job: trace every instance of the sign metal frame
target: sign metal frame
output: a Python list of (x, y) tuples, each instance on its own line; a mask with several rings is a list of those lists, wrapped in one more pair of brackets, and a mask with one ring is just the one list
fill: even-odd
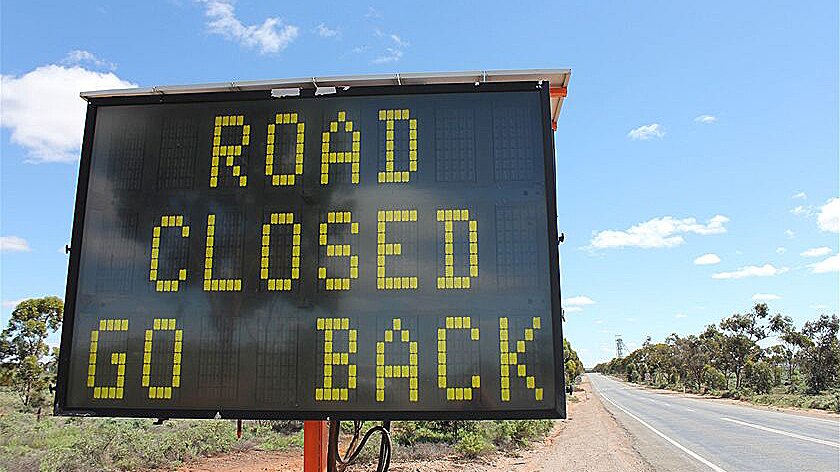
[[(372, 410), (368, 411), (207, 409), (161, 408), (77, 407), (68, 405), (67, 401), (73, 330), (76, 312), (76, 303), (85, 215), (92, 160), (93, 138), (98, 108), (107, 106), (225, 101), (282, 100), (271, 95), (271, 90), (202, 92), (188, 93), (104, 95), (84, 94), (88, 101), (76, 195), (65, 300), (65, 308), (58, 363), (58, 372), (54, 406), (54, 415), (80, 416), (171, 418), (192, 418), (267, 419), (322, 420), (327, 418), (341, 420), (444, 420), (537, 419), (566, 417), (561, 296), (559, 277), (559, 259), (557, 219), (555, 154), (549, 84), (547, 80), (531, 81), (404, 85), (363, 86), (337, 90), (329, 97), (352, 97), (390, 95), (452, 93), (484, 93), (539, 90), (541, 107), (548, 237), (549, 272), (554, 360), (555, 370), (554, 407), (526, 410), (469, 410), (461, 406), (448, 410), (422, 411), (404, 411)], [(318, 99), (313, 89), (302, 89), (299, 98)]]

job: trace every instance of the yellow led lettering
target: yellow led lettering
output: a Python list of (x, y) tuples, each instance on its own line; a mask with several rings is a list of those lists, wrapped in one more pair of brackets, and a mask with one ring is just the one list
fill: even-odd
[(165, 215), (161, 217), (161, 221), (159, 226), (154, 226), (151, 249), (151, 258), (150, 265), (149, 280), (154, 283), (156, 292), (178, 292), (180, 282), (185, 282), (187, 275), (187, 268), (178, 269), (178, 279), (163, 279), (159, 277), (161, 236), (164, 228), (180, 228), (181, 237), (188, 238), (190, 228), (184, 224), (182, 215)]
[[(360, 132), (354, 129), (354, 123), (346, 119), (346, 112), (340, 110), (337, 121), (331, 121), (329, 125), (329, 129), (322, 133), (321, 172), (320, 183), (325, 185), (329, 183), (329, 172), (331, 164), (351, 164), (351, 182), (355, 184), (359, 184), (360, 154)], [(352, 142), (350, 150), (346, 150), (336, 151), (331, 149), (331, 134), (339, 132), (351, 133)]]
[[(298, 113), (277, 113), (275, 119), (275, 124), (268, 124), (268, 129), (266, 149), (266, 160), (265, 175), (271, 177), (271, 184), (274, 186), (291, 186), (296, 184), (296, 176), (303, 174), (304, 146), (304, 136), (305, 124), (298, 121)], [(291, 126), (296, 132), (296, 140), (294, 148), (295, 162), (293, 173), (286, 174), (282, 173), (275, 173), (275, 150), (283, 149), (280, 143), (276, 142), (275, 135), (275, 129), (281, 126)], [(279, 170), (279, 156), (277, 166)]]
[(209, 214), (207, 220), (204, 278), (204, 291), (242, 291), (242, 279), (213, 279), (213, 264), (215, 240), (215, 226), (216, 214)]
[(93, 397), (96, 399), (122, 399), (124, 391), (126, 352), (112, 352), (110, 360), (112, 365), (117, 365), (117, 371), (115, 386), (96, 386), (96, 370), (98, 345), (101, 333), (111, 331), (128, 331), (128, 319), (104, 319), (99, 321), (99, 329), (91, 331), (87, 383), (87, 387), (93, 388)]
[(480, 388), (480, 375), (471, 375), (471, 385), (468, 387), (454, 387), (448, 384), (447, 377), (447, 332), (454, 330), (469, 330), (471, 341), (479, 341), (480, 334), (478, 327), (471, 327), (471, 317), (467, 316), (461, 317), (448, 316), (445, 320), (445, 327), (439, 327), (437, 335), (438, 343), (438, 348), (437, 352), (438, 356), (438, 387), (446, 392), (447, 401), (471, 401), (473, 398), (473, 390)]
[[(262, 231), (261, 267), (260, 274), (261, 280), (267, 280), (268, 290), (273, 291), (286, 291), (291, 290), (292, 281), (300, 278), (300, 249), (301, 227), (300, 223), (294, 223), (294, 217), (293, 213), (274, 213), (270, 215), (270, 223), (263, 224)], [(270, 278), (269, 273), (270, 241), (271, 227), (274, 225), (280, 225), (285, 224), (292, 225), (293, 234), (292, 241), (291, 273), (289, 278)]]
[(358, 278), (358, 255), (352, 254), (351, 248), (351, 244), (328, 244), (328, 226), (334, 224), (349, 224), (350, 228), (351, 234), (358, 234), (359, 228), (359, 224), (352, 221), (352, 214), (348, 211), (338, 211), (336, 212), (328, 212), (327, 217), (327, 222), (320, 223), (319, 234), (319, 245), (325, 247), (327, 257), (340, 257), (345, 256), (349, 258), (349, 272), (348, 277), (328, 277), (327, 268), (322, 266), (318, 268), (318, 278), (324, 280), (326, 290), (349, 290), (351, 281)]
[[(385, 171), (378, 171), (378, 183), (405, 182), (409, 182), (411, 172), (417, 172), (417, 120), (410, 117), (410, 113), (408, 109), (383, 109), (378, 112), (379, 122), (385, 122), (386, 128)], [(395, 170), (395, 122), (399, 120), (408, 122), (409, 127), (408, 138), (409, 136), (408, 147), (409, 166), (408, 170)]]
[[(224, 159), (225, 166), (231, 168), (232, 175), (238, 178), (238, 185), (244, 188), (247, 184), (247, 176), (243, 174), (242, 166), (238, 163), (236, 158), (241, 156), (243, 148), (249, 145), (250, 135), (250, 125), (244, 123), (244, 119), (243, 115), (221, 115), (215, 117), (214, 128), (214, 133), (209, 182), (211, 188), (218, 187), (220, 169), (220, 160)], [(223, 127), (241, 127), (241, 140), (239, 144), (230, 144), (221, 142)]]
[[(386, 379), (395, 378), (407, 378), (409, 382), (409, 401), (418, 402), (418, 347), (416, 341), (410, 341), (410, 331), (402, 327), (401, 319), (395, 318), (392, 322), (392, 328), (384, 331), (384, 340), (377, 342), (376, 349), (376, 402), (382, 402), (385, 398), (385, 387)], [(387, 346), (398, 341), (407, 344), (409, 349), (409, 363), (405, 365), (393, 365), (385, 363), (385, 354)]]
[(386, 276), (385, 261), (386, 256), (399, 255), (403, 252), (401, 243), (388, 243), (386, 239), (386, 224), (392, 222), (417, 222), (417, 210), (379, 210), (377, 213), (377, 289), (418, 289), (418, 280), (417, 276)]
[[(145, 331), (144, 344), (144, 358), (142, 374), (142, 386), (148, 388), (148, 398), (155, 399), (171, 399), (173, 390), (180, 387), (181, 360), (183, 340), (183, 331), (176, 328), (176, 320), (173, 318), (155, 318), (153, 321), (153, 328)], [(172, 377), (171, 384), (166, 386), (151, 386), (151, 370), (153, 337), (155, 331), (174, 331), (174, 337)]]
[[(350, 362), (350, 356), (357, 352), (357, 329), (349, 329), (349, 318), (337, 318), (318, 318), (316, 322), (317, 331), (324, 331), (323, 358), (323, 386), (316, 388), (315, 397), (316, 401), (348, 401), (349, 391), (356, 389), (357, 364)], [(338, 387), (334, 379), (334, 366), (347, 366), (348, 378), (346, 387)], [(340, 352), (334, 347), (335, 333), (343, 331), (347, 332), (348, 346), (347, 352)]]
[(528, 376), (527, 367), (523, 360), (518, 357), (525, 354), (526, 350), (526, 343), (534, 340), (534, 331), (541, 329), (541, 317), (533, 317), (531, 327), (524, 329), (524, 339), (516, 341), (516, 349), (510, 350), (509, 323), (508, 317), (499, 318), (500, 346), (501, 382), (501, 401), (510, 401), (510, 383), (511, 369), (515, 369), (517, 376), (525, 379), (526, 387), (534, 391), (535, 398), (538, 402), (543, 400), (543, 388), (536, 387), (536, 381), (534, 376)]
[[(447, 209), (445, 210), (437, 210), (437, 221), (444, 223), (444, 256), (445, 260), (444, 275), (437, 277), (437, 289), (469, 289), (471, 285), (471, 279), (478, 277), (478, 254), (477, 221), (469, 219), (469, 211), (465, 209)], [(468, 226), (469, 250), (469, 275), (459, 276), (454, 273), (454, 222), (465, 222)]]

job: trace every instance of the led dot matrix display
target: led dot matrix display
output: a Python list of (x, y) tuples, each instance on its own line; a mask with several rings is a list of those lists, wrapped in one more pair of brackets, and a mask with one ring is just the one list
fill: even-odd
[[(553, 137), (547, 122), (548, 93), (544, 84), (511, 83), (475, 93), (474, 85), (423, 89), (377, 88), (373, 92), (275, 98), (243, 92), (210, 96), (162, 95), (160, 99), (92, 101), (86, 131), (59, 374), (58, 413), (122, 416), (281, 418), (516, 418), (561, 417), (565, 415), (554, 199)], [(102, 283), (104, 273), (121, 283)], [(131, 162), (131, 173), (116, 172)]]

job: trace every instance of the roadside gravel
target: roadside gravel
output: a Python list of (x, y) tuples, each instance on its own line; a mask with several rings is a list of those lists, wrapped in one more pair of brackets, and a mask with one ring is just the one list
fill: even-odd
[[(558, 421), (546, 439), (526, 450), (503, 451), (486, 455), (470, 461), (454, 456), (439, 457), (431, 460), (413, 460), (392, 463), (390, 470), (397, 472), (537, 472), (547, 471), (626, 472), (653, 472), (651, 466), (645, 462), (633, 446), (631, 436), (605, 408), (598, 397), (592, 393), (590, 382), (585, 376), (574, 395), (576, 400), (568, 402), (568, 420)], [(297, 449), (281, 452), (250, 451), (207, 459), (181, 467), (178, 472), (249, 472), (280, 471), (287, 472), (302, 470), (302, 450)], [(353, 466), (349, 471), (365, 471), (371, 469), (369, 464)]]

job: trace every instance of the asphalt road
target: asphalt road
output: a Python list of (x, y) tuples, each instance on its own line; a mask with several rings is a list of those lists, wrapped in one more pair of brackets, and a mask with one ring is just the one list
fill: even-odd
[(587, 374), (593, 387), (605, 406), (633, 435), (636, 447), (644, 458), (658, 471), (713, 471), (718, 472), (769, 471), (840, 471), (840, 422), (833, 419), (816, 418), (734, 405), (728, 403), (659, 393), (628, 385), (598, 374)]

